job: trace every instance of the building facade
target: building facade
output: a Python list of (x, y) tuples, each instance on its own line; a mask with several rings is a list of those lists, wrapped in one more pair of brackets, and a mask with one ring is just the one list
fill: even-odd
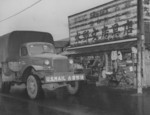
[[(102, 70), (106, 72), (112, 72), (117, 71), (119, 66), (124, 66), (127, 74), (131, 77), (132, 84), (137, 85), (137, 79), (138, 47), (138, 20), (139, 22), (138, 13), (138, 4), (137, 0), (115, 0), (110, 2), (96, 7), (76, 14), (72, 15), (68, 17), (69, 23), (70, 45), (67, 50), (64, 54), (74, 58), (79, 59), (84, 68), (91, 68), (91, 63), (98, 58), (103, 64)], [(150, 74), (149, 70), (150, 62), (150, 54), (149, 49), (150, 37), (149, 39), (150, 33), (150, 16), (149, 14), (150, 2), (143, 1), (143, 5), (144, 9), (148, 9), (143, 11), (145, 34), (144, 32), (145, 38), (145, 42), (144, 46), (146, 49), (143, 54), (144, 56), (144, 62), (143, 71), (144, 75), (142, 75), (143, 83), (146, 86), (150, 86)]]

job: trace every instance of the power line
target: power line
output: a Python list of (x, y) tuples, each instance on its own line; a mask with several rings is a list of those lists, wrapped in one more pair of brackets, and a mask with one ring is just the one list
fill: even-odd
[(22, 10), (17, 13), (14, 14), (2, 20), (0, 20), (0, 23), (5, 21), (16, 16), (29, 9), (37, 4), (43, 0), (38, 0), (38, 1), (29, 6)]

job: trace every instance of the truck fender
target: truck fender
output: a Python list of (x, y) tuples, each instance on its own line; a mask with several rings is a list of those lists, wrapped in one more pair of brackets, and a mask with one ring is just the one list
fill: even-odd
[(37, 71), (45, 69), (43, 67), (43, 66), (36, 65), (32, 65), (32, 67)]
[(2, 63), (2, 73), (7, 76), (9, 76), (13, 73), (9, 67), (7, 62), (3, 62), (5, 63)]
[(25, 67), (21, 70), (22, 75), (24, 76), (25, 74), (25, 77), (27, 73), (28, 74), (32, 72), (32, 73), (36, 73), (37, 70), (38, 72), (38, 67), (34, 65), (29, 65)]
[(8, 66), (8, 63), (2, 63), (2, 69), (1, 73), (2, 77), (2, 81), (4, 82), (7, 81), (5, 82), (12, 81), (13, 81), (15, 77), (15, 73), (10, 70)]
[(10, 82), (14, 80), (15, 78), (15, 74), (14, 73), (9, 75), (7, 75), (2, 72), (2, 82)]
[(36, 67), (36, 66), (31, 65), (31, 66), (26, 67), (23, 72), (22, 74), (23, 78), (23, 79), (25, 82), (27, 78), (30, 73), (32, 73), (36, 75), (38, 75), (37, 69), (38, 70)]
[(22, 64), (19, 62), (8, 62), (8, 65), (9, 69), (15, 72), (17, 72), (21, 70), (22, 68)]

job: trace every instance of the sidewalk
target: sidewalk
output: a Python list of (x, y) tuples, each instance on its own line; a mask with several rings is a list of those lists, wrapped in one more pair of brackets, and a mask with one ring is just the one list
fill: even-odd
[[(124, 89), (115, 87), (101, 86), (97, 87), (95, 84), (91, 84), (86, 86), (81, 90), (85, 90), (81, 92), (85, 92), (86, 93), (82, 94), (83, 97), (81, 101), (81, 103), (84, 99), (84, 97), (86, 101), (83, 101), (90, 106), (91, 106), (99, 110), (107, 111), (107, 112), (111, 113), (115, 113), (115, 115), (150, 115), (150, 88), (144, 88), (143, 90), (143, 94), (137, 94), (137, 90), (135, 89), (127, 88), (129, 89)], [(89, 102), (87, 101), (88, 99), (89, 101)]]

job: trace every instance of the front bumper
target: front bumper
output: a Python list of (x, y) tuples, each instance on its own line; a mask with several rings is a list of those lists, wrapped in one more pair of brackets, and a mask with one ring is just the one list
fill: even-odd
[(59, 88), (67, 86), (67, 84), (65, 83), (60, 84), (58, 83), (47, 83), (49, 84), (44, 84), (43, 83), (42, 88), (45, 89), (52, 91)]
[(62, 72), (58, 73), (54, 73), (53, 75), (45, 76), (45, 82), (47, 83), (62, 82), (78, 81), (85, 80), (85, 78), (84, 74), (75, 74), (72, 72)]

